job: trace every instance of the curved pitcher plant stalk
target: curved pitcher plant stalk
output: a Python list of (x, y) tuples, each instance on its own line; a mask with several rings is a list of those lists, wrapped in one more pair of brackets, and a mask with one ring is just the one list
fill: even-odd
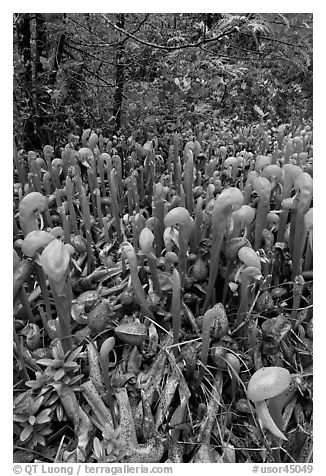
[(177, 191), (178, 194), (180, 191), (179, 186), (180, 188), (181, 174), (181, 164), (179, 156), (179, 139), (178, 134), (174, 133), (173, 136), (172, 140), (173, 146), (173, 182)]
[(200, 196), (197, 200), (195, 211), (195, 220), (194, 225), (193, 232), (190, 237), (190, 247), (191, 253), (196, 253), (197, 249), (202, 237), (202, 227), (204, 220), (204, 216), (203, 205), (204, 201), (203, 197)]
[[(291, 377), (289, 372), (287, 369), (279, 367), (262, 367), (253, 374), (249, 382), (247, 390), (247, 397), (255, 403), (256, 411), (261, 427), (267, 429), (277, 438), (283, 440), (287, 440), (279, 426), (283, 420), (281, 410), (281, 400), (277, 401), (280, 396), (287, 390), (291, 382)], [(266, 402), (266, 401), (269, 401), (269, 409)], [(273, 417), (270, 413), (273, 408)], [(271, 406), (272, 399), (274, 404)]]
[(135, 247), (135, 250), (139, 250), (138, 249), (139, 236), (141, 232), (146, 226), (146, 218), (145, 218), (142, 210), (137, 214), (135, 216), (136, 229), (135, 234), (135, 239), (137, 239), (137, 247)]
[[(146, 153), (147, 155), (144, 164), (145, 175), (146, 179), (147, 193), (148, 199), (150, 203), (152, 202), (153, 188), (155, 176), (155, 160), (153, 146), (151, 142), (150, 141), (149, 147)], [(146, 143), (144, 146), (145, 147)]]
[(291, 319), (292, 324), (292, 328), (295, 330), (297, 329), (300, 322), (298, 318), (298, 312), (299, 312), (302, 295), (305, 285), (305, 281), (302, 275), (299, 275), (294, 278), (293, 279), (293, 283), (292, 306)]
[(100, 185), (102, 199), (103, 198), (107, 196), (106, 194), (105, 181), (104, 166), (105, 160), (103, 156), (103, 153), (101, 153), (97, 160), (97, 165), (98, 175), (100, 179)]
[(238, 172), (238, 158), (233, 156), (231, 156), (226, 159), (225, 160), (223, 165), (229, 169), (230, 175), (234, 180), (237, 176)]
[(257, 172), (261, 172), (263, 169), (271, 164), (271, 157), (264, 155), (259, 155), (256, 157), (255, 166), (255, 171)]
[[(259, 268), (253, 266), (249, 266), (242, 271), (240, 281), (240, 302), (238, 310), (237, 317), (235, 323), (235, 327), (238, 328), (243, 322), (244, 316), (249, 310), (251, 299), (253, 292), (250, 288), (254, 283), (262, 277), (261, 272)], [(246, 336), (246, 331), (245, 326), (241, 326), (243, 327), (239, 330), (239, 336)]]
[(93, 191), (94, 193), (94, 190), (97, 186), (97, 181), (94, 172), (90, 169), (87, 170), (87, 174), (89, 189), (89, 196), (91, 203), (91, 209), (94, 216), (96, 215), (96, 201)]
[(250, 171), (247, 176), (245, 185), (243, 193), (243, 198), (244, 196), (243, 203), (246, 205), (248, 205), (250, 201), (250, 197), (253, 190), (253, 182), (258, 176), (257, 172), (255, 171)]
[[(42, 293), (45, 305), (46, 311), (46, 315), (48, 320), (52, 319), (51, 305), (49, 293), (44, 273), (42, 268), (39, 263), (38, 254), (52, 241), (56, 238), (56, 229), (52, 229), (50, 233), (45, 231), (37, 230), (30, 232), (25, 238), (22, 244), (21, 248), (24, 255), (35, 260), (35, 269), (37, 277)], [(62, 232), (61, 228), (58, 229)]]
[(303, 151), (303, 138), (299, 136), (295, 136), (293, 139), (293, 141), (294, 153), (298, 155), (299, 154)]
[(111, 157), (108, 152), (104, 152), (100, 154), (99, 160), (103, 163), (104, 177), (105, 175), (108, 181), (109, 179), (112, 168), (112, 162)]
[(219, 153), (222, 160), (222, 164), (224, 164), (224, 162), (227, 156), (227, 148), (224, 146), (220, 146), (219, 149)]
[(172, 178), (172, 169), (173, 151), (173, 144), (170, 144), (168, 152), (167, 163), (166, 161), (167, 172), (168, 177), (169, 175), (170, 182), (171, 184)]
[(253, 179), (253, 188), (259, 197), (255, 225), (255, 234), (254, 247), (256, 251), (260, 248), (263, 236), (263, 231), (265, 227), (267, 213), (269, 212), (270, 206), (271, 184), (267, 178), (261, 176)]
[(131, 215), (132, 215), (134, 207), (133, 208), (133, 203), (131, 187), (130, 185), (131, 179), (130, 177), (126, 177), (124, 181), (124, 185), (127, 190), (125, 193), (126, 198), (127, 196), (127, 200), (128, 214)]
[(205, 313), (210, 303), (218, 272), (219, 266), (220, 253), (224, 236), (227, 230), (228, 219), (233, 211), (239, 209), (243, 204), (243, 196), (240, 190), (234, 187), (223, 190), (221, 194), (215, 201), (212, 213), (212, 220), (211, 257), (208, 286), (207, 285), (206, 295), (202, 311)]
[(52, 175), (54, 184), (56, 189), (60, 189), (61, 187), (61, 183), (60, 176), (62, 173), (63, 167), (63, 163), (62, 159), (58, 158), (56, 158), (52, 160), (51, 167)]
[(84, 146), (78, 150), (77, 157), (77, 161), (86, 168), (88, 169), (91, 168), (91, 164), (92, 164), (94, 160), (94, 156), (92, 151), (87, 147)]
[(167, 251), (164, 256), (165, 268), (166, 271), (171, 271), (177, 266), (178, 262), (178, 257), (175, 253), (171, 251)]
[(156, 256), (160, 256), (163, 248), (164, 218), (164, 186), (160, 183), (155, 183), (153, 189), (153, 216), (157, 218), (157, 225), (154, 232), (155, 237), (156, 249)]
[(83, 148), (87, 148), (88, 146), (88, 140), (92, 131), (92, 129), (90, 128), (86, 128), (88, 129), (83, 130), (82, 137), (81, 135), (82, 146)]
[(164, 226), (169, 227), (179, 225), (179, 252), (178, 259), (179, 257), (178, 268), (180, 276), (181, 285), (183, 288), (185, 279), (186, 271), (186, 264), (187, 252), (188, 244), (191, 232), (192, 225), (192, 221), (188, 210), (182, 207), (176, 207), (168, 212), (164, 219)]
[(293, 253), (292, 278), (296, 277), (301, 271), (301, 264), (307, 232), (306, 232), (304, 220), (306, 214), (309, 210), (311, 205), (313, 189), (313, 179), (308, 173), (304, 172), (298, 176), (294, 184), (295, 190), (299, 193), (296, 218), (295, 229), (293, 244)]
[(44, 173), (43, 178), (43, 188), (47, 196), (50, 196), (52, 191), (52, 181), (51, 176), (49, 171), (48, 171)]
[[(123, 196), (123, 192), (122, 173), (122, 162), (120, 156), (116, 154), (115, 154), (113, 155), (112, 156), (112, 165), (115, 170), (117, 175), (116, 175), (118, 187), (117, 186), (118, 192), (118, 196), (122, 197)], [(120, 204), (121, 206), (120, 211), (122, 214), (122, 202)]]
[(40, 167), (35, 156), (29, 160), (29, 169), (30, 171), (28, 175), (29, 177), (30, 175), (33, 186), (34, 191), (42, 192), (41, 182), (40, 171)]
[(56, 238), (49, 242), (49, 243), (44, 249), (40, 257), (39, 261), (45, 273), (49, 279), (58, 296), (64, 295), (64, 289), (66, 285), (66, 273), (69, 265), (71, 254), (73, 254), (74, 250), (72, 246), (68, 244), (64, 244)]
[[(286, 164), (282, 167), (283, 175), (281, 201), (286, 200), (284, 199), (290, 198), (292, 189), (293, 189), (295, 179), (302, 173), (302, 169), (296, 165), (290, 164)], [(278, 226), (277, 239), (278, 243), (284, 241), (284, 235), (286, 227), (288, 216), (289, 211), (285, 209), (280, 214), (280, 218)]]
[(137, 186), (139, 193), (139, 200), (141, 204), (143, 204), (145, 199), (145, 186), (144, 167), (142, 166), (139, 167), (139, 172), (137, 176)]
[(94, 132), (92, 132), (88, 140), (88, 145), (89, 149), (91, 149), (94, 154), (95, 150), (95, 149), (99, 141), (99, 139), (98, 135)]
[(68, 244), (64, 244), (57, 239), (54, 239), (45, 247), (39, 259), (39, 262), (43, 269), (44, 273), (48, 276), (51, 290), (57, 311), (59, 320), (59, 332), (62, 345), (65, 352), (72, 350), (73, 345), (70, 321), (71, 319), (71, 310), (72, 292), (69, 280), (67, 282), (67, 274), (71, 255), (74, 251), (73, 247)]
[(308, 159), (308, 153), (306, 152), (300, 152), (298, 155), (297, 163), (300, 167), (300, 168), (304, 169), (307, 163)]
[(179, 341), (181, 325), (181, 283), (180, 276), (177, 269), (173, 269), (172, 274), (172, 303), (171, 312), (172, 316), (173, 338), (173, 346), (174, 344), (173, 350), (174, 356), (177, 357), (178, 351), (177, 345)]
[(212, 346), (210, 350), (210, 355), (214, 365), (219, 370), (223, 371), (228, 370), (231, 380), (231, 394), (232, 400), (235, 400), (238, 386), (239, 379), (239, 375), (241, 364), (239, 359), (235, 353), (227, 352), (228, 349), (218, 344)]
[(58, 208), (58, 214), (60, 215), (63, 229), (64, 231), (64, 239), (65, 243), (70, 243), (71, 245), (71, 241), (70, 224), (69, 217), (66, 213), (66, 208), (67, 202), (64, 202), (60, 208)]
[(278, 147), (281, 151), (282, 148), (285, 135), (285, 125), (282, 125), (278, 127), (277, 132), (277, 141)]
[(189, 213), (192, 214), (194, 206), (193, 189), (194, 167), (193, 153), (191, 149), (187, 149), (185, 153), (184, 180), (184, 187), (186, 198), (186, 207)]
[(136, 213), (139, 213), (140, 209), (140, 199), (138, 191), (137, 181), (135, 173), (135, 171), (130, 178), (130, 184), (132, 195), (134, 205)]
[(128, 242), (123, 242), (121, 246), (122, 252), (127, 259), (129, 264), (132, 286), (138, 301), (145, 314), (152, 319), (154, 319), (153, 313), (151, 311), (146, 300), (146, 296), (138, 275), (138, 262), (136, 253), (132, 245)]
[(150, 270), (153, 283), (154, 291), (160, 297), (162, 293), (160, 283), (158, 278), (157, 265), (157, 259), (154, 252), (153, 246), (154, 240), (154, 236), (152, 232), (148, 227), (144, 227), (141, 232), (139, 236), (139, 245), (142, 252), (147, 258)]
[(112, 390), (109, 378), (110, 351), (113, 351), (115, 344), (115, 337), (110, 337), (105, 340), (101, 346), (100, 350), (99, 355), (100, 364), (105, 385), (106, 391), (105, 397), (106, 401), (111, 413), (113, 422), (114, 428), (117, 428), (117, 419), (115, 414)]
[(19, 205), (19, 220), (22, 231), (25, 237), (29, 232), (37, 230), (38, 228), (37, 220), (35, 216), (36, 212), (42, 212), (46, 209), (48, 205), (47, 198), (38, 192), (31, 192), (22, 199)]
[(249, 246), (242, 246), (238, 251), (238, 258), (244, 263), (245, 267), (253, 267), (257, 268), (261, 271), (261, 262), (260, 258), (256, 252)]
[(116, 170), (114, 168), (111, 170), (109, 182), (110, 180), (110, 190), (112, 202), (112, 214), (115, 220), (115, 228), (117, 232), (119, 244), (120, 243), (122, 242), (122, 235), (120, 217), (118, 198), (118, 192), (116, 184), (117, 174)]
[(74, 185), (70, 177), (67, 177), (66, 180), (65, 188), (66, 192), (69, 211), (69, 213), (71, 221), (72, 229), (75, 235), (78, 235), (79, 233), (74, 205), (74, 196), (75, 194)]
[(63, 174), (66, 178), (69, 173), (69, 168), (73, 166), (75, 170), (77, 163), (76, 154), (79, 153), (70, 148), (67, 149), (63, 150), (61, 154), (61, 158), (63, 163)]
[(305, 259), (304, 266), (304, 270), (306, 271), (312, 268), (312, 263), (313, 241), (313, 208), (310, 208), (306, 214), (305, 213), (304, 220), (305, 228), (308, 234)]
[(206, 176), (210, 178), (213, 177), (214, 172), (215, 172), (218, 165), (218, 162), (216, 158), (214, 159), (212, 158), (208, 161), (210, 162), (206, 162), (204, 171), (205, 175)]
[(272, 165), (277, 164), (279, 156), (279, 148), (278, 141), (274, 141), (273, 146), (272, 161)]
[(176, 191), (178, 196), (181, 197), (182, 193), (182, 186), (181, 182), (182, 182), (181, 178), (182, 174), (182, 166), (180, 157), (177, 157), (176, 164), (174, 171), (174, 187)]
[(87, 274), (91, 274), (93, 267), (93, 262), (94, 260), (92, 248), (91, 222), (91, 217), (89, 207), (89, 203), (82, 185), (80, 185), (80, 191), (81, 195), (79, 198), (83, 215), (84, 222), (85, 228), (86, 239), (87, 251)]
[(239, 237), (244, 227), (245, 230), (244, 233), (244, 237), (248, 237), (250, 230), (250, 224), (254, 221), (256, 214), (256, 210), (250, 206), (245, 204), (239, 210), (232, 212), (233, 224), (233, 229), (231, 233), (231, 237), (234, 238)]
[(236, 355), (230, 352), (225, 354), (225, 360), (228, 366), (228, 370), (230, 375), (231, 381), (231, 394), (232, 400), (235, 400), (236, 396), (239, 378), (239, 374), (241, 365), (240, 361)]
[(233, 237), (228, 240), (225, 250), (225, 254), (227, 261), (225, 276), (224, 286), (223, 290), (222, 303), (225, 304), (227, 293), (229, 287), (230, 275), (233, 269), (235, 261), (238, 255), (238, 252), (241, 248), (250, 244), (246, 237)]
[(278, 229), (279, 217), (279, 216), (277, 213), (273, 212), (269, 212), (266, 217), (266, 228), (272, 232)]
[(96, 204), (96, 209), (99, 226), (102, 230), (104, 226), (103, 221), (103, 216), (101, 206), (101, 192), (99, 188), (95, 188), (93, 191), (93, 195), (95, 196)]
[(213, 183), (209, 183), (206, 190), (206, 201), (208, 201), (208, 202), (214, 199), (215, 191), (215, 185)]
[(201, 359), (201, 363), (197, 380), (195, 385), (196, 389), (199, 389), (204, 377), (206, 370), (206, 368), (209, 352), (211, 337), (211, 330), (213, 323), (214, 316), (216, 315), (216, 309), (213, 308), (206, 311), (203, 317), (202, 324), (202, 336)]
[(293, 153), (293, 140), (292, 138), (288, 138), (283, 149), (284, 159), (284, 164), (289, 164), (291, 158)]
[(48, 232), (40, 230), (36, 230), (27, 234), (22, 243), (21, 249), (25, 256), (32, 258), (34, 258), (39, 250), (45, 248), (49, 243), (55, 239), (54, 235)]
[(272, 164), (265, 166), (261, 173), (261, 176), (266, 178), (271, 182), (272, 186), (272, 190), (274, 190), (277, 184), (282, 180), (283, 174), (282, 168), (276, 164)]

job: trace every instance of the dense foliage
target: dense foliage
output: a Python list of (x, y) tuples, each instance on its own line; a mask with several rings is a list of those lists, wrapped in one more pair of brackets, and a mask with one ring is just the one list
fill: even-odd
[(216, 121), (194, 124), (180, 121), (181, 132), (159, 136), (149, 133), (143, 146), (132, 138), (111, 141), (87, 128), (80, 138), (70, 134), (60, 158), (55, 156), (53, 147), (47, 144), (41, 153), (14, 151), (14, 460), (22, 462), (41, 461), (72, 462), (129, 462), (138, 463), (179, 462), (187, 463), (270, 462), (312, 462), (312, 285), (313, 201), (312, 184), (313, 163), (312, 124), (298, 121), (271, 128), (262, 119), (256, 124), (235, 128), (232, 120)]
[(106, 136), (121, 129), (128, 134), (147, 124), (152, 126), (178, 128), (178, 119), (189, 119), (193, 124), (213, 115), (220, 117), (232, 116), (237, 121), (249, 121), (258, 118), (253, 106), (258, 106), (274, 124), (288, 121), (296, 117), (312, 117), (312, 14), (304, 14), (82, 14), (21, 14), (14, 15), (14, 91), (15, 133), (18, 142), (26, 149), (41, 149), (47, 142), (59, 147), (64, 142), (67, 129), (78, 134), (85, 127), (100, 128)]

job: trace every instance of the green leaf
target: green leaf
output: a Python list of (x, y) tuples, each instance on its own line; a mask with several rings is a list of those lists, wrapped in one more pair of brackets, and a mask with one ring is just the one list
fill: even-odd
[(33, 427), (30, 425), (29, 425), (25, 427), (24, 428), (20, 435), (20, 440), (23, 442), (27, 440), (29, 438), (33, 431)]
[(34, 424), (36, 420), (35, 416), (34, 415), (30, 415), (28, 419), (28, 421), (30, 425), (34, 425)]
[(40, 383), (36, 381), (29, 381), (25, 382), (25, 385), (33, 389), (36, 389), (40, 387)]
[(33, 402), (30, 406), (30, 412), (31, 414), (35, 414), (39, 409), (42, 404), (44, 397), (39, 397), (38, 399)]
[(47, 425), (45, 428), (39, 431), (38, 430), (38, 434), (45, 436), (46, 436), (52, 433), (52, 429)]
[(65, 372), (63, 368), (60, 368), (55, 374), (53, 378), (54, 378), (55, 381), (59, 381), (65, 374)]
[(64, 365), (64, 368), (71, 369), (76, 368), (80, 367), (79, 366), (77, 362), (67, 362), (69, 361), (66, 362), (62, 365)]
[(38, 424), (42, 424), (50, 421), (51, 419), (49, 416), (51, 409), (45, 409), (39, 413), (36, 418), (36, 423)]
[(36, 434), (36, 437), (38, 444), (42, 445), (40, 446), (44, 446), (46, 445), (46, 441), (43, 435), (42, 437), (39, 433), (37, 436)]
[(82, 351), (82, 345), (71, 352), (68, 356), (66, 360), (66, 362), (71, 362), (75, 360), (79, 356)]
[(37, 361), (37, 364), (47, 366), (53, 367), (57, 366), (60, 362), (61, 365), (61, 361), (52, 359), (41, 359)]
[(22, 423), (27, 421), (28, 420), (28, 416), (26, 415), (18, 415), (14, 414), (13, 416), (13, 420), (16, 422), (18, 422)]
[(103, 451), (102, 446), (98, 438), (96, 436), (93, 440), (93, 450), (95, 455), (97, 459), (101, 459), (103, 455)]

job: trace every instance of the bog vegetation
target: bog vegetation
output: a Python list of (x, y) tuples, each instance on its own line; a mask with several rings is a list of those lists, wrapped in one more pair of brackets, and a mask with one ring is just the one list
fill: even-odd
[(13, 205), (14, 461), (19, 462), (108, 462), (157, 463), (312, 462), (313, 148), (312, 95), (312, 19), (310, 14), (18, 14), (14, 16), (14, 178)]

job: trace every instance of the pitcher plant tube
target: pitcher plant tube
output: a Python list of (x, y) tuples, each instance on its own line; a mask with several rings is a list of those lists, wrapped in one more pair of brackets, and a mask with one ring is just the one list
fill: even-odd
[(74, 251), (73, 247), (68, 244), (64, 245), (60, 240), (54, 239), (45, 247), (40, 257), (39, 262), (49, 279), (50, 286), (58, 314), (59, 322), (59, 329), (62, 346), (65, 352), (72, 350), (73, 345), (71, 327), (71, 309), (72, 293), (70, 284), (67, 278), (67, 274), (71, 255)]
[(273, 407), (277, 409), (278, 415), (275, 415), (275, 420), (271, 416), (267, 403), (270, 399), (275, 398), (282, 394), (289, 386), (291, 381), (291, 377), (289, 372), (287, 369), (279, 367), (263, 367), (255, 372), (248, 383), (247, 394), (248, 399), (255, 403), (256, 411), (261, 427), (267, 429), (275, 436), (283, 440), (287, 440), (279, 427), (275, 421), (282, 421), (281, 408), (276, 405)]
[(218, 198), (215, 201), (212, 213), (212, 221), (211, 252), (211, 257), (209, 277), (205, 300), (203, 307), (202, 312), (206, 312), (211, 300), (213, 290), (218, 273), (220, 254), (224, 236), (226, 232), (228, 220), (232, 212), (239, 209), (243, 204), (243, 196), (240, 190), (231, 186), (230, 188), (224, 190)]

